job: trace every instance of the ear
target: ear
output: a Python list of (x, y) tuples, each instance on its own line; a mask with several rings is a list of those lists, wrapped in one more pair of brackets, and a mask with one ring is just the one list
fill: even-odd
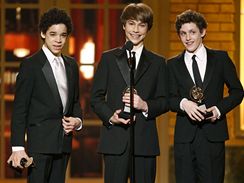
[(45, 39), (45, 35), (42, 31), (41, 33), (41, 38), (44, 39)]
[(123, 25), (123, 30), (125, 30), (125, 25)]
[(206, 33), (206, 29), (202, 29), (201, 34), (202, 39), (204, 36), (205, 38)]

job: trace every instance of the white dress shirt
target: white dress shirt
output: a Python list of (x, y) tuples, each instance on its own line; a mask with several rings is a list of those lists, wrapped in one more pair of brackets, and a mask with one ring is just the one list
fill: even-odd
[[(198, 66), (200, 74), (203, 83), (204, 81), (204, 80), (207, 64), (207, 51), (203, 44), (201, 44), (198, 49), (197, 49), (195, 53), (191, 53), (187, 51), (185, 52), (184, 59), (185, 64), (190, 75), (193, 81), (195, 82), (192, 67), (192, 61), (193, 63), (192, 56), (195, 55), (196, 55), (195, 59), (196, 59)], [(180, 107), (184, 112), (183, 106), (182, 108), (182, 103), (184, 100), (188, 100), (185, 98), (183, 98), (180, 103)], [(218, 118), (220, 118), (221, 113), (217, 107), (215, 107), (217, 111), (218, 115)]]
[[(131, 52), (135, 52), (136, 62), (135, 69), (137, 69), (140, 59), (143, 49), (144, 45), (141, 45), (141, 46), (135, 49), (134, 47)], [(148, 112), (142, 112), (142, 113), (146, 118), (148, 116)], [(127, 49), (127, 57), (129, 57), (129, 52)]]
[[(54, 61), (53, 63), (54, 59), (58, 59), (57, 58), (54, 54), (53, 56), (52, 52), (44, 45), (43, 44), (42, 49), (44, 52), (44, 53), (46, 56), (50, 64), (53, 71), (54, 71), (55, 68)], [(13, 146), (12, 149), (13, 153), (15, 151), (25, 150), (25, 148), (21, 146)], [(59, 57), (58, 58), (63, 67), (65, 68), (63, 59), (61, 56)], [(81, 122), (81, 125), (77, 128), (76, 129), (76, 130), (80, 130), (82, 127), (82, 120), (80, 118), (76, 118)], [(55, 80), (57, 76), (55, 74), (55, 72), (54, 72)], [(62, 96), (61, 97), (62, 99)], [(67, 99), (67, 96), (66, 97)]]
[(188, 70), (189, 74), (190, 74), (193, 81), (195, 82), (194, 79), (192, 67), (192, 56), (195, 55), (196, 55), (196, 59), (198, 66), (200, 74), (202, 81), (204, 81), (205, 71), (206, 73), (207, 57), (207, 53), (206, 48), (202, 45), (204, 44), (202, 44), (195, 53), (191, 53), (187, 51), (185, 53), (184, 58), (185, 64)]

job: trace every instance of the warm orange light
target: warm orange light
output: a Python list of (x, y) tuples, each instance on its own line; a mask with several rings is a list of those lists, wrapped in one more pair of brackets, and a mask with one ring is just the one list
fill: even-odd
[(80, 64), (81, 62), (80, 70), (83, 75), (84, 78), (87, 79), (92, 79), (94, 74), (94, 65), (93, 65), (95, 61), (95, 45), (92, 39), (89, 39), (84, 45), (82, 49), (80, 51)]
[(21, 58), (25, 57), (30, 54), (30, 50), (25, 48), (16, 48), (16, 50), (15, 48), (13, 52), (16, 57)]
[(87, 79), (92, 79), (94, 74), (94, 66), (92, 65), (81, 65), (80, 68), (81, 73), (82, 73), (84, 78)]
[(17, 48), (23, 48), (28, 49), (34, 51), (36, 51), (37, 50), (39, 45), (38, 44), (38, 35), (36, 34), (18, 33), (6, 33), (4, 37), (5, 38), (5, 42), (4, 46), (5, 50), (13, 50)]
[(70, 36), (69, 41), (69, 54), (72, 55), (75, 53), (75, 38), (72, 36)]
[(83, 47), (80, 51), (80, 63), (83, 64), (94, 64), (95, 58), (95, 45), (93, 41), (92, 40), (91, 38), (90, 40), (89, 40), (85, 43)]

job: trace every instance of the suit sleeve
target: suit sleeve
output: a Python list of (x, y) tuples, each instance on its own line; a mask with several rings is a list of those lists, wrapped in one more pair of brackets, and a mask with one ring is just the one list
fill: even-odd
[(174, 62), (173, 60), (169, 60), (167, 66), (168, 70), (168, 74), (169, 92), (169, 102), (170, 110), (173, 112), (178, 112), (183, 113), (185, 112), (181, 110), (180, 105), (181, 100), (183, 99), (180, 94), (178, 87), (176, 76), (174, 74)]
[(217, 105), (217, 106), (221, 113), (221, 115), (223, 115), (227, 113), (231, 110), (236, 106), (241, 103), (244, 94), (242, 85), (237, 75), (236, 69), (233, 63), (230, 58), (226, 52), (224, 52), (224, 57), (223, 62), (225, 59), (224, 66), (224, 79), (226, 86), (227, 84), (228, 92), (228, 96), (224, 97)]
[(169, 108), (168, 103), (168, 87), (167, 70), (166, 63), (164, 59), (162, 59), (160, 63), (159, 69), (158, 76), (155, 82), (156, 82), (156, 89), (155, 94), (153, 98), (146, 101), (148, 105), (148, 115), (147, 119), (151, 119), (156, 117), (168, 111)]
[(32, 75), (33, 71), (32, 70), (28, 65), (26, 61), (23, 61), (20, 65), (19, 73), (18, 74), (16, 80), (16, 89), (14, 102), (13, 107), (13, 112), (11, 122), (11, 142), (12, 146), (24, 146), (25, 140), (25, 134), (27, 123), (27, 119), (29, 107), (30, 99), (32, 94), (32, 90), (34, 86), (34, 76)]
[(108, 80), (109, 75), (108, 72), (108, 66), (107, 64), (105, 55), (103, 54), (102, 56), (95, 74), (94, 77), (93, 85), (91, 95), (91, 106), (93, 110), (103, 122), (105, 126), (109, 126), (109, 120), (112, 115), (113, 115), (113, 111), (111, 110), (107, 104), (106, 99)]
[(77, 61), (74, 61), (75, 65), (74, 63), (74, 74), (75, 84), (74, 93), (73, 108), (73, 112), (72, 116), (75, 117), (77, 117), (81, 119), (82, 121), (82, 112), (80, 104), (80, 98), (79, 93), (80, 95), (79, 88), (79, 73), (78, 66), (76, 62)]

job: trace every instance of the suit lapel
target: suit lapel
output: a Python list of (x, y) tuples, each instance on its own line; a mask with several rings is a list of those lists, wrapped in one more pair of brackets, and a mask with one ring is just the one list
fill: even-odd
[(188, 87), (190, 88), (195, 85), (193, 80), (192, 79), (192, 78), (185, 64), (184, 57), (184, 53), (186, 52), (183, 52), (180, 56), (179, 54), (178, 61), (178, 68), (180, 77), (182, 77), (183, 81), (181, 82), (185, 83), (186, 86), (190, 86)]
[(70, 64), (66, 57), (62, 56), (62, 58), (63, 58), (66, 71), (67, 82), (68, 92), (66, 107), (65, 106), (64, 114), (66, 114), (69, 108), (71, 102), (72, 101), (68, 100), (72, 98), (71, 93), (73, 93), (69, 91), (71, 91), (71, 87), (72, 75)]
[(120, 51), (117, 55), (116, 53), (116, 61), (118, 66), (123, 78), (125, 81), (128, 87), (129, 85), (130, 87), (130, 75), (129, 68), (127, 60), (126, 51), (124, 49), (120, 49)]
[(138, 66), (135, 73), (135, 84), (136, 84), (147, 70), (151, 64), (151, 61), (149, 57), (148, 56), (147, 50), (144, 47), (139, 61)]
[(204, 76), (203, 85), (203, 90), (205, 90), (213, 74), (214, 68), (214, 54), (210, 49), (206, 48), (207, 50), (207, 62), (206, 71)]
[(58, 89), (54, 75), (50, 64), (48, 60), (47, 59), (46, 57), (45, 59), (46, 61), (42, 68), (42, 71), (51, 90), (54, 98), (57, 104), (62, 106), (62, 102), (59, 94)]

